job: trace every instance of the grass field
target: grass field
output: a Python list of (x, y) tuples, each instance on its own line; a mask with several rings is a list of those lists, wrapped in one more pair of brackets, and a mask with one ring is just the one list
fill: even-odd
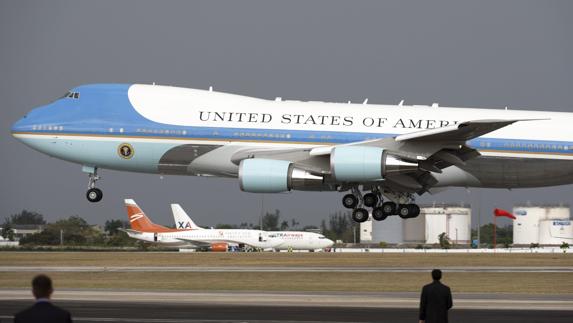
[(163, 253), (141, 252), (0, 252), (1, 265), (8, 266), (226, 266), (308, 266), (345, 267), (349, 266), (364, 267), (434, 267), (457, 266), (573, 266), (573, 254), (393, 254), (371, 253), (185, 253), (169, 252)]
[[(79, 272), (66, 273), (49, 273), (55, 283), (55, 288), (76, 288), (168, 290), (204, 291), (209, 290), (292, 291), (352, 291), (375, 292), (410, 291), (419, 291), (422, 286), (431, 280), (429, 274), (411, 273), (256, 273), (186, 273), (164, 272), (121, 272), (117, 273), (109, 272)], [(450, 286), (454, 292), (507, 293), (540, 294), (571, 294), (573, 290), (573, 274), (567, 273), (446, 273), (443, 279), (444, 283)], [(5, 288), (28, 288), (34, 273), (9, 272), (0, 274), (0, 287)]]
[[(364, 254), (302, 253), (197, 253), (101, 252), (1, 252), (0, 257), (3, 266), (234, 266), (260, 266), (389, 267), (403, 267), (492, 266), (573, 266), (573, 256), (561, 254), (537, 254), (525, 255), (497, 254)], [(377, 291), (417, 291), (430, 280), (429, 273), (336, 273), (326, 272), (288, 272), (284, 273), (268, 272), (233, 272), (225, 273), (203, 272), (54, 272), (49, 274), (54, 278), (56, 288), (139, 289), (184, 290), (202, 291), (212, 290), (289, 291)], [(470, 273), (457, 272), (444, 274), (444, 281), (456, 292), (547, 294), (573, 294), (573, 273), (482, 273), (478, 272)], [(1, 272), (0, 277), (0, 288), (28, 288), (34, 272)]]

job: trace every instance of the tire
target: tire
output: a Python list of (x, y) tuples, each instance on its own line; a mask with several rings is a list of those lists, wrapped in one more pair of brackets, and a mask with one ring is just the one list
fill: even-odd
[(360, 223), (364, 222), (368, 220), (369, 215), (367, 210), (363, 208), (356, 208), (352, 213), (352, 219), (356, 222)]
[(377, 205), (378, 201), (378, 197), (376, 194), (372, 193), (368, 193), (363, 196), (364, 205), (367, 207), (374, 207)]
[(384, 213), (384, 211), (382, 207), (377, 207), (372, 210), (372, 218), (377, 221), (381, 221), (385, 220), (388, 216), (388, 215)]
[(413, 211), (410, 204), (400, 204), (398, 207), (398, 214), (402, 219), (406, 219), (411, 217), (412, 211)]
[(386, 216), (394, 215), (396, 214), (396, 210), (397, 208), (395, 203), (393, 202), (384, 202), (381, 207), (383, 211)]
[(96, 188), (92, 188), (87, 191), (86, 196), (89, 202), (95, 203), (101, 201), (103, 197), (103, 193), (100, 189)]
[(351, 194), (347, 194), (343, 196), (342, 202), (343, 206), (350, 209), (354, 209), (358, 204), (358, 199), (355, 195)]
[(410, 204), (410, 208), (412, 212), (411, 213), (410, 218), (415, 218), (419, 216), (420, 212), (420, 207), (416, 204)]

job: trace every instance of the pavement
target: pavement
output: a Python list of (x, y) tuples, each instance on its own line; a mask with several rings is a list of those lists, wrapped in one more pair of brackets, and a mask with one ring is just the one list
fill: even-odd
[[(99, 322), (177, 323), (275, 323), (304, 322), (308, 323), (329, 322), (386, 322), (397, 323), (418, 321), (418, 310), (414, 308), (383, 308), (296, 306), (282, 306), (198, 304), (142, 303), (123, 301), (104, 302), (82, 301), (64, 301), (58, 300), (55, 304), (71, 311), (74, 322), (94, 323)], [(525, 310), (506, 310), (462, 309), (457, 308), (454, 301), (454, 307), (449, 313), (450, 322), (476, 323), (481, 322), (528, 323), (541, 322), (564, 323), (570, 323), (573, 316), (573, 311), (547, 310), (543, 311)], [(0, 301), (0, 322), (5, 323), (13, 322), (11, 315), (32, 304), (31, 300), (14, 300), (10, 301)]]
[[(183, 304), (233, 306), (285, 306), (308, 307), (327, 307), (348, 308), (359, 307), (363, 308), (414, 309), (419, 306), (419, 294), (410, 292), (262, 292), (240, 291), (172, 291), (138, 290), (92, 289), (68, 289), (56, 291), (53, 298), (57, 301), (111, 302), (147, 303), (162, 304)], [(573, 294), (559, 295), (488, 294), (459, 293), (453, 295), (456, 309), (503, 310), (531, 310), (544, 311), (549, 310), (568, 311), (573, 318)], [(0, 289), (0, 301), (31, 300), (31, 295), (29, 289)]]
[[(0, 272), (219, 272), (223, 273), (234, 272), (319, 272), (342, 273), (425, 273), (429, 272), (434, 268), (428, 267), (357, 267), (355, 266), (341, 267), (297, 266), (288, 267), (290, 266), (0, 266)], [(458, 272), (509, 273), (573, 273), (573, 267), (560, 266), (529, 266), (525, 267), (491, 266), (476, 266), (472, 267), (464, 266), (451, 266), (449, 267), (441, 267), (442, 271), (447, 273)]]

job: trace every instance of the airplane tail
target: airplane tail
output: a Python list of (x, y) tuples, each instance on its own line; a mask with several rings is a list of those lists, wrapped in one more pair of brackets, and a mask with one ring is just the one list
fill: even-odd
[(141, 232), (161, 232), (172, 231), (168, 228), (160, 225), (155, 224), (150, 220), (136, 203), (131, 199), (125, 199), (125, 204), (132, 231), (133, 230)]
[(187, 214), (179, 204), (171, 204), (172, 211), (176, 227), (179, 230), (185, 230), (192, 229), (190, 230), (202, 229), (201, 227), (197, 226), (194, 222)]

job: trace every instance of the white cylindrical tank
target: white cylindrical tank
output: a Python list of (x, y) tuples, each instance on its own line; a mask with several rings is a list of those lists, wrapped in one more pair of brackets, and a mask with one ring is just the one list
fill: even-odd
[(570, 207), (566, 206), (559, 205), (559, 206), (546, 207), (546, 215), (545, 219), (549, 220), (552, 219), (558, 219), (556, 220), (563, 219), (569, 219), (570, 217)]
[(405, 243), (425, 243), (426, 239), (425, 238), (425, 216), (422, 214), (417, 217), (403, 220), (403, 239)]
[(471, 209), (459, 207), (454, 208), (448, 208), (447, 211), (448, 222), (447, 233), (451, 241), (456, 244), (471, 244)]
[(569, 243), (573, 243), (573, 226), (570, 219), (552, 219), (540, 221), (539, 228), (539, 245), (560, 245), (564, 242)]
[(372, 226), (373, 220), (371, 216), (367, 221), (360, 223), (360, 242), (363, 243), (367, 243), (372, 242)]
[(561, 205), (534, 205), (528, 204), (526, 205), (516, 205), (513, 209), (513, 213), (516, 218), (514, 221), (513, 234), (513, 244), (520, 245), (528, 245), (532, 243), (541, 243), (540, 238), (540, 224), (542, 221), (554, 219), (568, 219), (570, 215), (569, 207)]
[(425, 236), (427, 244), (432, 244), (439, 243), (439, 235), (445, 232), (452, 243), (459, 244), (469, 244), (471, 241), (471, 209), (470, 207), (455, 205), (434, 206), (422, 208), (422, 212), (425, 219)]
[(442, 233), (447, 231), (447, 221), (445, 211), (445, 209), (440, 207), (423, 207), (420, 216), (425, 216), (425, 244), (435, 244), (439, 243), (439, 235)]
[(392, 244), (398, 244), (403, 243), (403, 220), (398, 216), (388, 216), (385, 220), (381, 221), (372, 221), (372, 242), (378, 243), (380, 242), (384, 242)]

